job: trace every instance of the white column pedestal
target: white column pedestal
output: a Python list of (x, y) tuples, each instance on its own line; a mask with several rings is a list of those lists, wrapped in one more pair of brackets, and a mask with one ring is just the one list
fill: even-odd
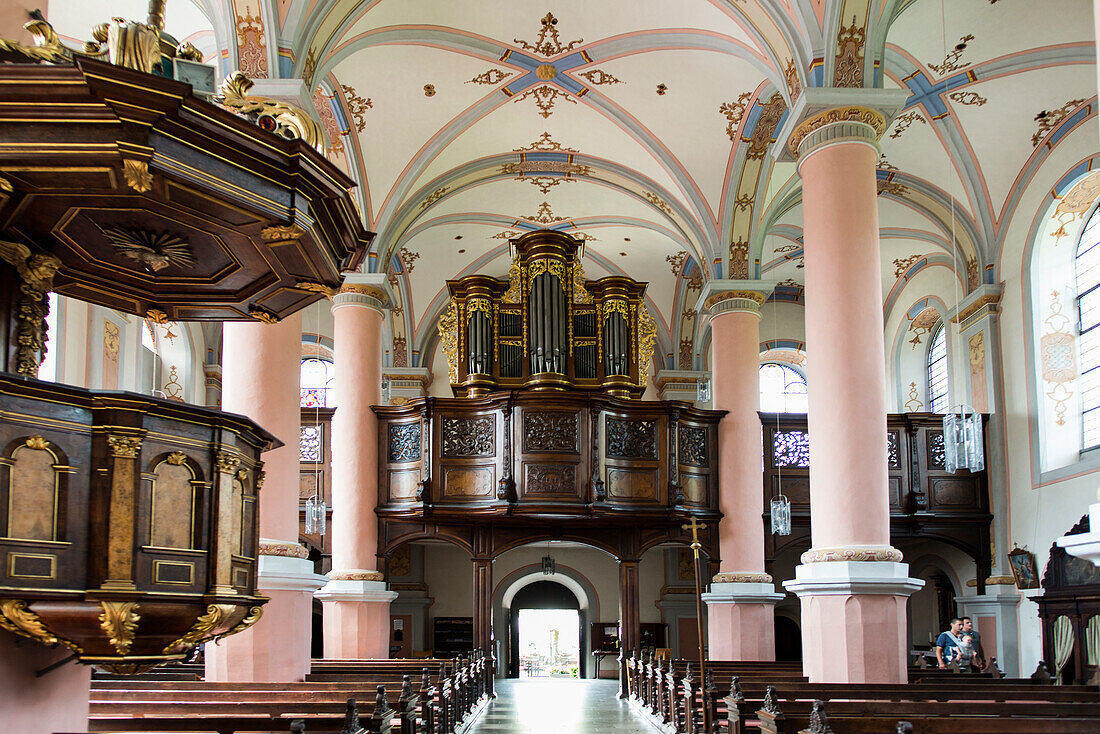
[(368, 578), (343, 578), (331, 579), (315, 595), (323, 604), (325, 618), (324, 633), (325, 658), (342, 659), (384, 659), (389, 657), (389, 646), (390, 604), (398, 597), (398, 593), (387, 590), (385, 582), (374, 578), (378, 572), (363, 571), (359, 573), (344, 571), (341, 576), (368, 576)]
[(711, 591), (701, 596), (707, 607), (709, 657), (715, 660), (750, 660), (771, 661), (775, 659), (774, 618), (774, 605), (785, 597), (784, 593), (776, 592), (773, 583), (751, 582), (720, 582), (710, 584)]
[(907, 597), (924, 586), (923, 580), (908, 577), (908, 564), (889, 561), (830, 561), (796, 566), (796, 578), (783, 583), (784, 588), (796, 594), (801, 601), (804, 671), (812, 682), (868, 682), (907, 683), (907, 641), (906, 607)]
[[(998, 666), (1007, 677), (1020, 677), (1019, 632), (1018, 606), (1022, 596), (1016, 592), (994, 593), (978, 596), (965, 596), (956, 599), (959, 616), (970, 616), (976, 629), (981, 635), (983, 648), (986, 656), (996, 658)], [(994, 590), (998, 587), (987, 587)]]

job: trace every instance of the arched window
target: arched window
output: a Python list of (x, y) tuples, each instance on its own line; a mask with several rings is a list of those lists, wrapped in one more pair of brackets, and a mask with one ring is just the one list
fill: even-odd
[(334, 400), (332, 392), (334, 373), (334, 366), (331, 361), (311, 357), (301, 360), (300, 380), (301, 396), (300, 407), (334, 407)]
[(946, 330), (942, 321), (935, 329), (928, 351), (927, 368), (927, 381), (929, 410), (934, 413), (946, 413), (949, 409), (949, 386), (946, 335)]
[(787, 365), (768, 363), (760, 366), (760, 408), (761, 412), (784, 413), (807, 413), (806, 380), (799, 372)]
[(1075, 271), (1080, 340), (1079, 366), (1082, 385), (1081, 396), (1083, 450), (1100, 445), (1100, 327), (1100, 280), (1100, 218), (1094, 210), (1082, 233), (1078, 244), (1074, 266)]

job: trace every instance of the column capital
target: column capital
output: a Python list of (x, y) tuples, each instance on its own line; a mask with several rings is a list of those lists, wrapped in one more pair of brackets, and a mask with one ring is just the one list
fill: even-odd
[(385, 273), (354, 273), (346, 276), (342, 286), (333, 296), (332, 301), (334, 310), (342, 306), (351, 305), (372, 308), (381, 313), (394, 304), (395, 301)]
[(705, 283), (697, 303), (697, 310), (713, 316), (730, 312), (742, 312), (755, 314), (759, 317), (761, 307), (774, 290), (776, 283), (772, 281), (715, 279)]
[(958, 305), (954, 310), (949, 312), (948, 316), (951, 322), (960, 324), (961, 330), (965, 331), (986, 316), (999, 312), (999, 305), (1003, 291), (1003, 284), (984, 284), (979, 286), (960, 300)]
[(909, 89), (821, 88), (808, 88), (800, 95), (778, 135), (774, 154), (777, 160), (787, 162), (794, 161), (827, 144), (843, 141), (861, 141), (877, 147), (877, 142), (910, 95)]

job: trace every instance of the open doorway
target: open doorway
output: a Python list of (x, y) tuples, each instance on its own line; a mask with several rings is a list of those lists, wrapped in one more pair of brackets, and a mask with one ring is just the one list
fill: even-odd
[(580, 629), (579, 611), (575, 609), (523, 609), (518, 612), (518, 639), (520, 656), (519, 677), (579, 677), (579, 637), (576, 631)]
[(509, 612), (509, 638), (508, 643), (509, 677), (585, 677), (585, 654), (582, 633), (586, 619), (575, 594), (562, 584), (547, 580), (540, 580), (525, 586), (514, 595)]

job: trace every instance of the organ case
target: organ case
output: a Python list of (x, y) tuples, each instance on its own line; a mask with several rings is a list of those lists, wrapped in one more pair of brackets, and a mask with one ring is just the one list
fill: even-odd
[(656, 337), (655, 323), (644, 303), (646, 284), (621, 276), (609, 276), (591, 282), (585, 279), (582, 262), (584, 242), (561, 232), (540, 229), (510, 241), (513, 259), (507, 281), (478, 274), (447, 282), (452, 299), (439, 321), (441, 341), (448, 360), (451, 388), (457, 397), (478, 397), (500, 389), (571, 390), (601, 391), (614, 396), (639, 398), (644, 391)]

